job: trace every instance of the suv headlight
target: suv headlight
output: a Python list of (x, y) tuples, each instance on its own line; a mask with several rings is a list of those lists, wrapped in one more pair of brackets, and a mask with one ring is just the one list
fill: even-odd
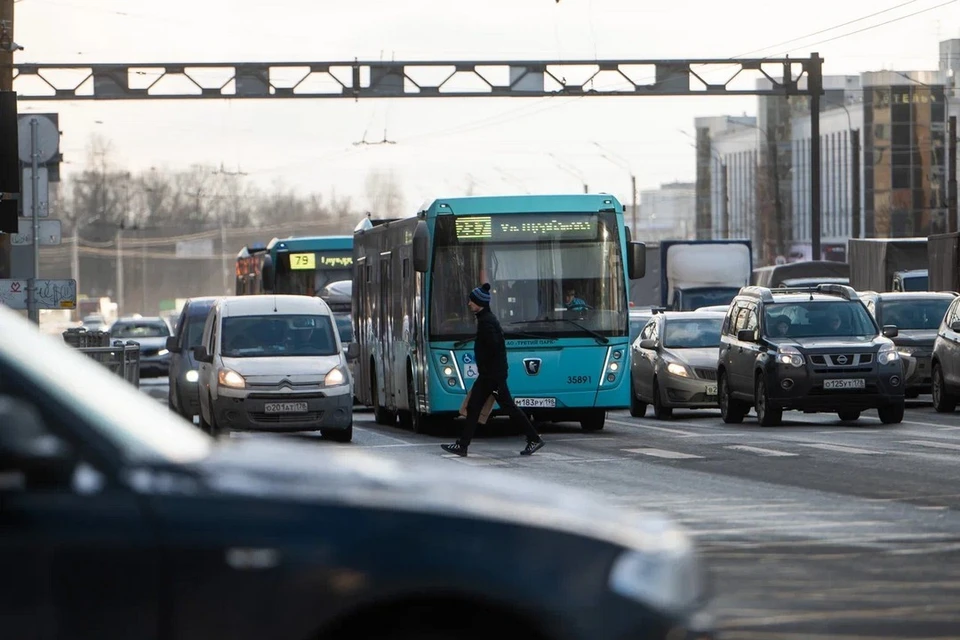
[(328, 386), (328, 387), (341, 385), (347, 383), (347, 377), (343, 371), (338, 367), (329, 371), (324, 380), (324, 386)]
[(877, 356), (878, 362), (882, 365), (891, 364), (900, 360), (900, 354), (894, 344), (890, 343), (881, 345)]
[(672, 612), (682, 613), (704, 597), (706, 590), (705, 571), (697, 555), (690, 544), (686, 543), (674, 548), (645, 551), (631, 550), (623, 552), (614, 562), (609, 575), (608, 584), (611, 591), (625, 598)]
[(246, 387), (245, 380), (242, 375), (230, 369), (223, 368), (218, 371), (218, 381), (219, 385), (224, 387), (241, 389)]
[(782, 346), (778, 348), (776, 355), (776, 361), (779, 364), (795, 367), (802, 367), (805, 362), (804, 358), (800, 351), (796, 348), (791, 346)]

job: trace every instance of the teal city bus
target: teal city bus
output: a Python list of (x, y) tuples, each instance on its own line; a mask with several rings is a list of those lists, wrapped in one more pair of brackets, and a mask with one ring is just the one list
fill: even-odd
[(355, 228), (353, 304), (355, 337), (362, 351), (356, 366), (355, 389), (359, 403), (372, 407), (378, 424), (400, 421), (417, 431), (432, 429), (456, 417), (477, 372), (473, 350), (475, 319), (466, 304), (469, 291), (485, 281), (492, 285), (492, 310), (499, 318), (507, 339), (510, 387), (518, 405), (538, 420), (577, 421), (587, 432), (603, 429), (607, 410), (628, 408), (630, 397), (628, 278), (642, 278), (645, 267), (645, 244), (632, 241), (624, 224), (622, 205), (613, 196), (602, 194), (569, 195), (500, 196), (439, 199), (425, 204), (415, 216), (392, 220), (365, 219)]
[(237, 258), (237, 295), (266, 294), (288, 294), (318, 296), (330, 283), (352, 279), (353, 241), (352, 236), (318, 236), (310, 237), (275, 238), (266, 245), (253, 245), (243, 248)]

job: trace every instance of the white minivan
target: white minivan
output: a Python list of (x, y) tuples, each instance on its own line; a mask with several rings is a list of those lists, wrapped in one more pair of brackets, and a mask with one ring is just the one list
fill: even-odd
[(212, 308), (206, 320), (201, 345), (194, 348), (195, 358), (199, 364), (200, 427), (214, 435), (231, 431), (303, 431), (319, 429), (324, 437), (343, 442), (352, 440), (352, 382), (347, 361), (358, 358), (359, 345), (351, 343), (344, 350), (330, 308), (321, 298), (296, 295), (252, 295), (220, 299)]

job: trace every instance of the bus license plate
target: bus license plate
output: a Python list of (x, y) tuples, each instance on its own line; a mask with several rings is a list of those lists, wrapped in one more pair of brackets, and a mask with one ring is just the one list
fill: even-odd
[(829, 379), (824, 381), (824, 389), (828, 390), (865, 389), (865, 379)]
[(515, 398), (515, 403), (518, 407), (535, 408), (556, 408), (556, 398)]
[(274, 402), (264, 404), (264, 412), (269, 414), (284, 413), (302, 413), (308, 411), (308, 402)]
[(715, 385), (708, 385), (706, 388), (706, 395), (709, 396), (717, 396), (717, 386)]

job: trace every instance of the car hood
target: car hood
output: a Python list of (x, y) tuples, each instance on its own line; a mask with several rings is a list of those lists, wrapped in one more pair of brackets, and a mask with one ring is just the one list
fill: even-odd
[(689, 365), (695, 367), (709, 368), (716, 369), (718, 365), (719, 353), (719, 347), (712, 347), (709, 348), (664, 349), (664, 355), (680, 363)]
[(771, 342), (781, 346), (793, 346), (799, 349), (810, 351), (818, 351), (842, 348), (868, 349), (891, 341), (886, 338), (874, 336), (852, 336), (845, 337), (802, 338), (798, 339), (782, 338), (775, 339), (771, 338)]
[(140, 346), (141, 350), (154, 349), (164, 349), (166, 346), (167, 337), (145, 337), (143, 338), (111, 338), (111, 340), (120, 340), (125, 343), (129, 341), (137, 342)]
[(295, 383), (320, 382), (329, 371), (341, 363), (341, 353), (330, 356), (320, 356), (300, 357), (296, 356), (278, 357), (266, 357), (222, 358), (224, 366), (237, 372), (250, 382), (274, 383), (286, 379)]
[(253, 440), (238, 440), (219, 443), (208, 458), (196, 464), (207, 488), (221, 494), (341, 504), (498, 521), (584, 535), (642, 551), (681, 553), (692, 549), (692, 540), (676, 523), (661, 515), (604, 504), (597, 496), (566, 487), (529, 480), (488, 469), (473, 469), (438, 454), (436, 462), (408, 464), (372, 453), (322, 447), (270, 436)]
[(938, 333), (938, 329), (932, 329), (928, 330), (901, 330), (896, 338), (893, 338), (894, 343), (900, 346), (928, 346), (932, 349)]

